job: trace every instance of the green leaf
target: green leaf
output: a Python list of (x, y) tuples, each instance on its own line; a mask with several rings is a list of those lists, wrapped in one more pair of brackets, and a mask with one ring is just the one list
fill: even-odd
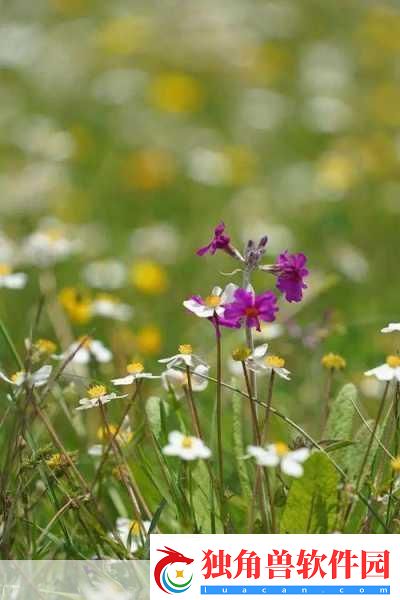
[(160, 435), (161, 431), (161, 414), (160, 410), (161, 404), (161, 399), (156, 396), (150, 396), (146, 403), (146, 413), (148, 422), (151, 430), (156, 438), (158, 439)]
[(210, 477), (207, 466), (204, 461), (197, 461), (193, 468), (192, 476), (193, 482), (192, 501), (196, 522), (199, 530), (204, 533), (210, 533), (211, 529), (211, 521), (213, 516), (217, 528), (216, 533), (223, 533), (223, 529), (222, 524), (214, 508), (218, 505), (216, 496), (211, 490)]
[(244, 448), (242, 422), (243, 424), (243, 399), (237, 394), (233, 394), (232, 397), (233, 419), (233, 425), (232, 429), (233, 437), (233, 449), (236, 462), (238, 475), (242, 493), (246, 498), (250, 498), (252, 495), (252, 491), (249, 478), (246, 461), (242, 460), (245, 453)]
[(339, 482), (339, 475), (327, 456), (321, 452), (314, 452), (304, 465), (304, 475), (299, 479), (294, 480), (290, 489), (286, 506), (282, 515), (281, 528), (281, 533), (326, 533), (332, 530), (335, 524), (338, 500), (337, 495), (337, 490)]
[[(346, 384), (340, 391), (331, 408), (324, 435), (326, 439), (339, 441), (352, 439), (354, 412), (354, 404), (357, 400), (357, 388), (352, 384)], [(335, 460), (342, 466), (346, 454), (344, 450), (335, 452)]]

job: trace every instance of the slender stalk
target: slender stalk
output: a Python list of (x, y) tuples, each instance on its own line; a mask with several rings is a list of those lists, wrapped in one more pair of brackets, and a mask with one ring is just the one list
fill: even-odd
[[(264, 498), (262, 486), (262, 480), (265, 479), (271, 516), (271, 529), (273, 533), (275, 530), (275, 515), (272, 491), (268, 472), (260, 466), (257, 466), (255, 483), (253, 493), (253, 498), (250, 504), (249, 516), (248, 521), (249, 527), (249, 531), (253, 531), (254, 524), (255, 502), (256, 498), (258, 498), (264, 527), (267, 531), (268, 527), (268, 519), (265, 511)], [(246, 363), (242, 360), (242, 365), (249, 399), (253, 425), (253, 432), (254, 442), (256, 446), (262, 446), (262, 438), (259, 426), (254, 402), (251, 393), (252, 392)]]
[(185, 390), (191, 416), (192, 420), (193, 428), (197, 437), (203, 440), (203, 437), (198, 413), (197, 408), (195, 404), (193, 393), (191, 374), (190, 367), (186, 365), (187, 386), (185, 386)]
[(267, 399), (267, 403), (265, 413), (265, 419), (262, 428), (262, 441), (261, 445), (263, 446), (266, 442), (268, 438), (269, 421), (270, 417), (272, 404), (274, 384), (275, 380), (275, 372), (272, 368), (270, 376), (268, 388)]
[(370, 438), (367, 449), (365, 453), (357, 479), (356, 484), (356, 489), (359, 490), (360, 485), (369, 456), (375, 437), (383, 412), (390, 385), (390, 382), (387, 382), (384, 391), (380, 404), (378, 412), (372, 432)]
[(222, 439), (222, 352), (221, 333), (218, 321), (219, 320), (215, 319), (217, 350), (217, 450), (218, 460), (219, 484), (221, 507), (222, 517), (224, 521), (225, 509), (224, 474), (223, 442)]
[(99, 466), (95, 474), (94, 480), (91, 485), (91, 492), (93, 492), (94, 488), (100, 477), (103, 468), (111, 450), (115, 439), (116, 439), (124, 422), (124, 421), (137, 397), (141, 381), (136, 383), (136, 387), (134, 392), (130, 400), (127, 404), (124, 411), (122, 416), (114, 433), (110, 436), (108, 444), (104, 452)]
[(332, 388), (334, 372), (334, 368), (330, 368), (328, 372), (324, 397), (324, 409), (322, 413), (321, 428), (321, 436), (322, 438), (329, 417), (330, 409), (330, 403), (332, 392)]
[[(399, 413), (400, 405), (400, 386), (399, 382), (396, 383), (395, 392), (394, 406), (395, 412), (395, 420), (394, 443), (394, 457), (397, 458), (399, 450), (399, 438), (400, 434), (399, 430), (400, 424), (400, 411)], [(395, 481), (397, 476), (396, 471), (392, 469), (392, 474), (389, 495), (387, 511), (387, 518), (386, 523), (389, 528), (390, 525), (391, 507)]]
[(129, 495), (131, 501), (135, 516), (142, 532), (146, 535), (144, 527), (139, 504), (132, 489), (131, 483), (124, 469), (128, 467), (118, 443), (114, 436), (112, 436), (107, 419), (105, 408), (101, 401), (98, 403), (103, 424), (107, 435), (107, 439), (111, 439), (113, 452), (118, 463), (122, 458), (123, 464), (120, 470), (121, 476)]
[(261, 446), (261, 436), (260, 431), (255, 404), (253, 400), (252, 389), (248, 370), (245, 361), (241, 361), (242, 366), (247, 390), (249, 399), (249, 403), (252, 420), (253, 434), (253, 443), (257, 446)]

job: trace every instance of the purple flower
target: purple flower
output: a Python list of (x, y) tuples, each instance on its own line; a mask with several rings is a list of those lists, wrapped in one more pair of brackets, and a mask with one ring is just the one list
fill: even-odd
[(214, 237), (208, 245), (201, 248), (197, 251), (197, 256), (202, 256), (208, 253), (214, 255), (217, 250), (222, 250), (229, 253), (231, 255), (235, 255), (230, 245), (230, 237), (224, 234), (225, 229), (225, 225), (222, 221), (214, 230)]
[(259, 295), (255, 295), (255, 291), (251, 289), (247, 290), (240, 288), (234, 293), (234, 301), (230, 304), (226, 306), (224, 316), (227, 322), (234, 323), (236, 327), (243, 324), (249, 328), (256, 328), (258, 332), (262, 329), (260, 321), (271, 322), (275, 320), (278, 309), (276, 295), (272, 292), (265, 292)]
[(277, 288), (285, 295), (287, 302), (300, 302), (303, 297), (303, 290), (309, 287), (304, 283), (304, 278), (308, 276), (309, 272), (307, 268), (306, 269), (307, 258), (303, 253), (294, 254), (290, 254), (286, 251), (280, 255), (274, 268), (274, 271), (277, 275)]

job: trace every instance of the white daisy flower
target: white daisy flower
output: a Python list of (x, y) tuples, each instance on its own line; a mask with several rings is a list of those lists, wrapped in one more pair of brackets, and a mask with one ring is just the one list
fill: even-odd
[[(176, 369), (170, 368), (162, 373), (161, 378), (162, 384), (165, 390), (169, 391), (171, 387), (176, 398), (181, 399), (185, 397), (185, 392), (184, 388), (188, 385), (187, 373)], [(198, 365), (191, 373), (191, 377), (192, 391), (197, 392), (204, 391), (208, 385), (208, 380), (204, 377), (208, 375), (209, 367), (204, 365)]]
[(112, 380), (112, 383), (117, 386), (127, 386), (133, 384), (136, 380), (141, 379), (160, 379), (160, 376), (155, 376), (148, 372), (144, 372), (144, 367), (142, 363), (138, 362), (132, 362), (126, 366), (128, 375), (122, 378)]
[(39, 267), (46, 267), (54, 264), (67, 258), (78, 251), (80, 247), (79, 241), (71, 238), (71, 234), (64, 225), (55, 220), (51, 220), (42, 225), (39, 229), (28, 236), (25, 240), (22, 247), (22, 255), (25, 260)]
[(14, 374), (9, 377), (7, 375), (0, 371), (0, 378), (4, 381), (12, 385), (19, 387), (23, 385), (27, 382), (30, 386), (35, 387), (42, 387), (47, 384), (51, 375), (52, 371), (52, 366), (48, 365), (44, 365), (34, 373), (27, 373), (22, 370)]
[(127, 518), (119, 517), (116, 522), (116, 530), (122, 542), (131, 554), (135, 553), (138, 549), (144, 545), (146, 536), (151, 528), (151, 521), (143, 521), (141, 525), (137, 520), (133, 521)]
[(378, 380), (387, 382), (391, 381), (395, 378), (400, 383), (400, 356), (392, 355), (393, 356), (388, 356), (385, 364), (381, 365), (374, 369), (370, 370), (365, 373), (366, 376), (375, 376)]
[(174, 431), (169, 434), (168, 438), (169, 442), (168, 445), (163, 448), (163, 454), (169, 456), (176, 456), (182, 459), (182, 460), (191, 461), (199, 459), (207, 459), (211, 457), (211, 450), (207, 447), (201, 439), (191, 436), (187, 436), (178, 431)]
[(189, 344), (184, 344), (179, 346), (179, 353), (170, 357), (158, 360), (158, 362), (167, 365), (167, 368), (172, 368), (176, 366), (186, 366), (192, 368), (194, 368), (200, 365), (208, 366), (206, 362), (197, 355), (193, 353), (193, 347)]
[(86, 365), (93, 359), (99, 363), (107, 363), (111, 361), (113, 357), (111, 351), (103, 345), (102, 341), (87, 338), (82, 346), (82, 341), (78, 341), (72, 344), (63, 354), (54, 356), (58, 359), (64, 360), (71, 356), (75, 353), (71, 361), (72, 364)]
[(280, 442), (268, 445), (265, 449), (257, 446), (249, 446), (247, 449), (248, 454), (254, 458), (259, 466), (268, 467), (275, 467), (280, 465), (282, 472), (290, 476), (298, 478), (302, 476), (304, 472), (302, 464), (309, 458), (311, 451), (306, 448), (301, 448), (297, 450), (290, 451), (288, 446), (285, 443)]
[(128, 394), (122, 395), (118, 395), (114, 392), (108, 393), (106, 387), (103, 385), (95, 385), (90, 387), (87, 391), (87, 396), (79, 400), (79, 405), (75, 410), (85, 410), (96, 407), (106, 404), (115, 399), (126, 398)]
[(279, 356), (273, 355), (267, 355), (268, 348), (268, 344), (264, 344), (257, 347), (249, 357), (246, 362), (249, 369), (257, 373), (269, 373), (273, 371), (282, 378), (290, 381), (290, 372), (285, 367), (285, 360)]
[(24, 288), (27, 282), (27, 276), (25, 273), (17, 272), (13, 272), (11, 266), (5, 263), (0, 263), (0, 288), (19, 289)]
[(389, 333), (396, 332), (400, 332), (400, 323), (389, 323), (389, 325), (381, 330), (382, 333)]
[(122, 321), (127, 321), (133, 316), (133, 308), (127, 304), (122, 303), (119, 299), (107, 294), (101, 294), (92, 302), (92, 314), (95, 316), (99, 316), (107, 318), (111, 318)]
[(120, 261), (113, 259), (106, 259), (104, 260), (94, 261), (85, 266), (83, 272), (83, 276), (89, 286), (93, 288), (111, 290), (115, 290), (124, 286), (127, 276), (127, 271), (125, 266)]
[(225, 309), (225, 305), (233, 301), (235, 292), (238, 288), (238, 286), (232, 283), (231, 283), (226, 286), (224, 290), (220, 287), (214, 287), (210, 295), (203, 299), (199, 296), (193, 296), (189, 299), (183, 302), (183, 306), (201, 318), (211, 318), (215, 315), (219, 316), (223, 316)]

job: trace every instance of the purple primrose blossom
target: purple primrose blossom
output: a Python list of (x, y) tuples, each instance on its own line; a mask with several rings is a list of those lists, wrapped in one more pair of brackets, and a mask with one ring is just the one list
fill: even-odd
[(257, 296), (253, 289), (244, 290), (246, 289), (239, 288), (234, 295), (234, 301), (226, 306), (224, 316), (227, 322), (234, 322), (236, 327), (243, 324), (249, 328), (256, 328), (259, 332), (261, 329), (261, 321), (272, 322), (276, 319), (276, 312), (278, 311), (276, 294), (267, 291)]
[(307, 258), (303, 253), (291, 254), (286, 250), (284, 253), (279, 256), (274, 268), (274, 272), (277, 276), (277, 288), (284, 294), (287, 301), (290, 302), (300, 302), (303, 297), (303, 290), (309, 287), (304, 283), (304, 278), (308, 276), (309, 272), (306, 266), (307, 262)]
[(233, 256), (236, 255), (235, 254), (230, 244), (230, 237), (225, 234), (225, 225), (222, 221), (214, 230), (214, 237), (208, 245), (201, 248), (197, 251), (197, 256), (202, 256), (208, 253), (214, 255), (217, 250), (222, 250)]

